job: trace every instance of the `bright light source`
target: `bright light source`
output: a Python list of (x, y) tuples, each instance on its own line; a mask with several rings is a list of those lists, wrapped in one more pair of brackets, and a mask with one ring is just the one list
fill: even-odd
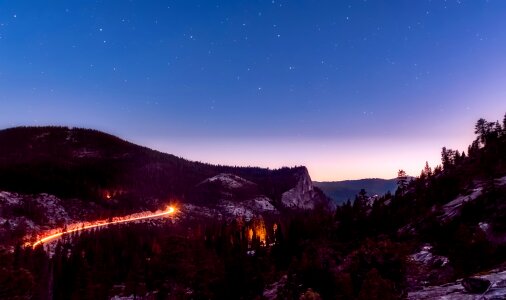
[(145, 212), (126, 216), (122, 217), (116, 217), (109, 221), (103, 220), (99, 220), (92, 222), (84, 222), (72, 224), (68, 224), (63, 228), (49, 231), (44, 233), (37, 238), (37, 241), (32, 244), (32, 247), (35, 248), (39, 245), (44, 243), (58, 238), (69, 233), (78, 232), (94, 228), (101, 227), (114, 224), (125, 223), (142, 220), (160, 217), (173, 214), (176, 212), (176, 208), (172, 206), (168, 206), (165, 211), (158, 211), (154, 213), (149, 212)]

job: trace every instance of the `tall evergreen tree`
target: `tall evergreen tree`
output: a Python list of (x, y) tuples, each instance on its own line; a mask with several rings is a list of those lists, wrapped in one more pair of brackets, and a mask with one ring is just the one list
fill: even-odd
[(405, 191), (407, 186), (407, 176), (406, 172), (402, 169), (401, 168), (398, 172), (397, 179), (397, 183), (398, 187), (397, 192), (401, 194), (401, 195), (404, 194)]
[(485, 140), (487, 133), (487, 123), (488, 123), (484, 118), (480, 118), (477, 122), (475, 126), (475, 131), (474, 133), (478, 135), (477, 139), (482, 143), (485, 144)]
[(503, 127), (503, 132), (506, 132), (506, 115), (505, 113), (503, 120), (503, 124), (502, 129)]
[(426, 176), (428, 177), (432, 176), (432, 170), (428, 163), (428, 162), (427, 160), (423, 171)]

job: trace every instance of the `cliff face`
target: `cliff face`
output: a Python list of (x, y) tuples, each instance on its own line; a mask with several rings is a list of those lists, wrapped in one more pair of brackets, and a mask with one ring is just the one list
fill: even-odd
[(328, 199), (318, 190), (314, 186), (309, 174), (308, 170), (304, 166), (296, 175), (298, 178), (296, 185), (291, 189), (287, 191), (282, 194), (281, 202), (285, 207), (295, 209), (314, 209), (316, 205), (321, 204), (328, 204)]
[(286, 210), (313, 209), (319, 205), (324, 205), (330, 207), (331, 202), (318, 188), (314, 187), (306, 167), (300, 167), (292, 170), (291, 174), (285, 175), (290, 179), (291, 185), (286, 184), (281, 192), (281, 196), (277, 202), (274, 198), (267, 196), (257, 183), (253, 182), (232, 174), (219, 174), (211, 178), (207, 179), (195, 186), (192, 196), (192, 203), (198, 206), (215, 209), (222, 215), (228, 217), (243, 217), (247, 220), (252, 219), (255, 215), (276, 214)]

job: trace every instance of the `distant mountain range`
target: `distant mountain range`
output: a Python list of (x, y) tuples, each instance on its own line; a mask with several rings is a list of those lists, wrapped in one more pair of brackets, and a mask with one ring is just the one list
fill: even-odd
[(369, 196), (382, 195), (389, 191), (393, 194), (397, 188), (397, 179), (388, 179), (371, 178), (367, 179), (351, 180), (327, 182), (313, 182), (314, 185), (322, 190), (326, 195), (332, 199), (338, 204), (346, 202), (349, 198), (352, 202), (361, 189), (365, 189)]

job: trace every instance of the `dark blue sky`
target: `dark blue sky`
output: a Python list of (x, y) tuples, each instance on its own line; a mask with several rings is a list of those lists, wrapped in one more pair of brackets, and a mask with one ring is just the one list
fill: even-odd
[(473, 123), (480, 116), (498, 120), (506, 110), (506, 1), (335, 1), (109, 1), (0, 1), (0, 127), (55, 124), (101, 129), (138, 143), (192, 159), (217, 163), (278, 167), (282, 165), (308, 165), (313, 178), (323, 180), (368, 177), (393, 177), (399, 167), (416, 174), (426, 161), (436, 164), (442, 145), (463, 149), (471, 140)]

